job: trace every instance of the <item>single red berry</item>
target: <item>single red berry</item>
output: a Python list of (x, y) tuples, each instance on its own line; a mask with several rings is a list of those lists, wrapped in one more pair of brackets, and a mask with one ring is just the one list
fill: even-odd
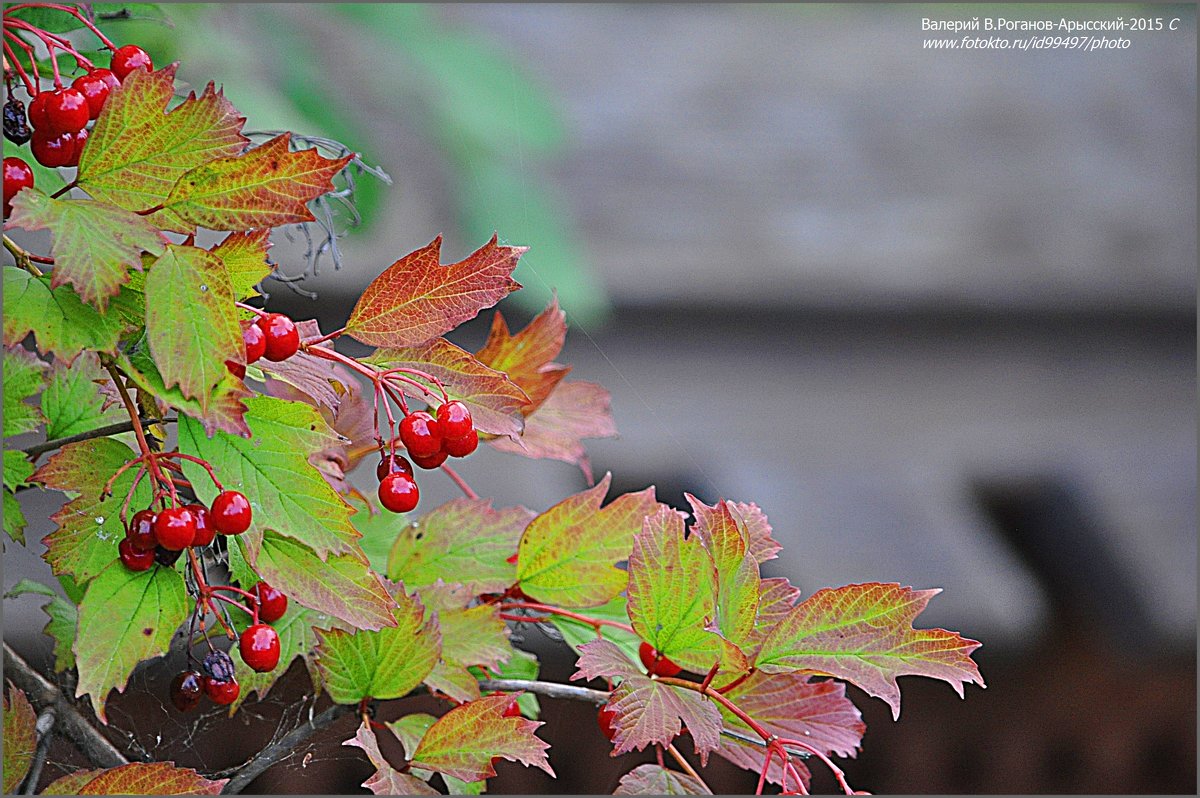
[(89, 130), (83, 129), (74, 134), (74, 142), (71, 157), (66, 166), (77, 167), (89, 136)]
[(146, 509), (137, 512), (132, 516), (126, 529), (126, 536), (134, 550), (152, 553), (158, 544), (153, 528), (156, 515), (152, 510)]
[(94, 121), (99, 115), (112, 89), (120, 86), (120, 81), (112, 71), (102, 68), (94, 68), (73, 81), (72, 88), (78, 91), (85, 97), (88, 106), (89, 118)]
[(415, 411), (407, 415), (401, 422), (399, 428), (399, 435), (405, 447), (414, 458), (429, 458), (441, 451), (442, 434), (437, 422), (432, 415), (424, 411)]
[(194, 540), (196, 531), (194, 519), (185, 507), (170, 507), (160, 512), (155, 519), (153, 527), (155, 537), (160, 545), (169, 550), (181, 550), (192, 545)]
[(298, 330), (295, 324), (288, 316), (278, 313), (269, 313), (260, 317), (257, 322), (264, 334), (265, 351), (263, 356), (268, 360), (276, 362), (286, 360), (298, 351), (300, 339)]
[(470, 411), (462, 401), (452, 400), (441, 405), (437, 411), (437, 419), (440, 430), (445, 438), (460, 438), (464, 437), (474, 430), (473, 421)]
[(239, 650), (243, 660), (254, 670), (258, 672), (267, 672), (272, 670), (278, 665), (280, 657), (280, 642), (278, 634), (273, 628), (263, 623), (259, 623), (249, 627), (240, 635)]
[(502, 712), (502, 717), (510, 718), (511, 717), (520, 717), (521, 713), (517, 699), (513, 698), (511, 702), (507, 705)]
[(476, 450), (479, 442), (478, 433), (472, 429), (469, 434), (460, 438), (444, 438), (442, 442), (442, 449), (447, 455), (455, 457), (464, 457), (470, 454)]
[(251, 323), (243, 327), (242, 334), (246, 352), (246, 363), (251, 364), (262, 358), (266, 350), (266, 337), (262, 328), (256, 323)]
[(11, 202), (17, 192), (25, 188), (34, 187), (34, 176), (32, 168), (21, 158), (11, 156), (3, 158), (3, 214), (6, 218), (11, 212)]
[(64, 133), (56, 135), (44, 133), (40, 129), (35, 129), (31, 138), (30, 147), (35, 160), (42, 165), (48, 167), (58, 167), (69, 166), (74, 157), (75, 145), (75, 135), (71, 133)]
[(201, 504), (196, 503), (184, 506), (191, 513), (195, 526), (195, 535), (191, 546), (206, 546), (211, 544), (217, 531), (212, 526), (208, 508)]
[(639, 657), (649, 674), (665, 677), (672, 677), (677, 675), (682, 671), (681, 667), (672, 661), (662, 656), (648, 643), (642, 642), (639, 648)]
[(129, 538), (123, 538), (118, 545), (119, 557), (123, 565), (131, 571), (145, 571), (155, 564), (154, 551), (141, 551), (134, 548)]
[(384, 507), (395, 513), (402, 513), (409, 512), (417, 506), (419, 498), (419, 492), (417, 484), (413, 477), (409, 474), (398, 471), (387, 475), (379, 483), (378, 494), (379, 500)]
[(394, 455), (384, 452), (380, 462), (377, 466), (377, 479), (381, 481), (390, 473), (399, 472), (405, 473), (411, 476), (414, 472), (411, 463), (404, 457), (400, 455)]
[(173, 680), (170, 687), (170, 696), (173, 704), (180, 712), (188, 712), (197, 706), (204, 692), (203, 683), (203, 678), (199, 672), (191, 670), (179, 673)]
[(246, 370), (246, 365), (232, 360), (226, 360), (225, 363), (227, 370), (234, 376), (240, 380), (245, 378)]
[(205, 675), (202, 680), (205, 692), (214, 703), (221, 705), (228, 705), (233, 703), (237, 698), (240, 692), (240, 686), (235, 680), (221, 681)]
[(251, 591), (257, 597), (259, 606), (259, 620), (270, 624), (279, 619), (285, 614), (288, 604), (288, 598), (283, 592), (263, 581), (259, 581)]
[(219, 494), (212, 502), (209, 521), (217, 532), (224, 535), (237, 535), (243, 533), (249, 528), (252, 518), (252, 513), (250, 504), (244, 495), (236, 491), (226, 490)]
[(75, 133), (84, 128), (89, 120), (89, 107), (87, 98), (75, 88), (65, 87), (48, 92), (44, 107), (40, 110), (42, 126), (36, 128), (49, 135), (55, 135), (63, 133)]
[(28, 122), (35, 129), (48, 129), (49, 125), (49, 121), (47, 115), (47, 104), (50, 98), (51, 91), (41, 91), (33, 97), (28, 107)]
[(134, 45), (126, 45), (114, 51), (110, 65), (112, 71), (121, 83), (135, 69), (143, 67), (149, 71), (153, 69), (152, 59), (143, 49)]
[(444, 463), (448, 456), (445, 451), (439, 449), (439, 451), (430, 457), (419, 457), (412, 454), (412, 462), (423, 469), (429, 470), (436, 469)]
[(606, 738), (611, 742), (617, 730), (612, 725), (617, 713), (606, 704), (598, 712), (597, 718), (600, 729)]

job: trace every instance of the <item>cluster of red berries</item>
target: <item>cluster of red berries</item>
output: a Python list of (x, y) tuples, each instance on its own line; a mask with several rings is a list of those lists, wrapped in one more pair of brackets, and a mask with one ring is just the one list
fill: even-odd
[[(127, 45), (114, 50), (109, 69), (94, 67), (67, 86), (58, 85), (52, 90), (38, 92), (29, 103), (27, 123), (33, 127), (32, 134), (27, 126), (24, 104), (11, 96), (4, 106), (4, 131), (7, 138), (20, 146), (29, 141), (33, 157), (42, 165), (48, 167), (76, 167), (89, 134), (87, 125), (98, 117), (112, 90), (120, 85), (128, 74), (138, 68), (153, 69), (149, 55), (137, 45)], [(34, 186), (33, 171), (22, 158), (5, 157), (3, 180), (4, 212), (5, 218), (11, 213), (11, 200), (20, 189)]]
[[(170, 696), (173, 703), (182, 713), (196, 708), (203, 694), (219, 705), (230, 705), (236, 700), (240, 692), (232, 659), (223, 651), (215, 650), (207, 654), (201, 666), (203, 672), (192, 670), (183, 671), (175, 677), (170, 687)], [(280, 619), (286, 611), (288, 603), (286, 595), (261, 580), (252, 589), (258, 608), (258, 622), (243, 631), (239, 639), (239, 652), (244, 662), (257, 672), (269, 672), (279, 665), (281, 650), (278, 633), (268, 624)]]
[[(466, 457), (477, 448), (479, 439), (469, 410), (462, 401), (452, 400), (442, 404), (438, 409), (436, 418), (426, 411), (415, 411), (406, 415), (399, 425), (399, 438), (414, 463), (424, 469), (436, 469), (449, 457)], [(385, 508), (396, 513), (409, 512), (415, 508), (420, 498), (411, 463), (407, 458), (394, 454), (387, 446), (381, 450), (381, 459), (376, 471), (379, 481), (378, 498)]]
[[(279, 313), (267, 313), (259, 316), (255, 321), (243, 325), (242, 332), (246, 355), (246, 364), (251, 364), (262, 358), (274, 362), (286, 360), (296, 354), (300, 345), (299, 332), (294, 322), (286, 315)], [(245, 365), (231, 361), (226, 361), (227, 369), (241, 380), (245, 377)]]
[(246, 497), (239, 492), (226, 490), (220, 493), (208, 508), (198, 503), (164, 509), (157, 513), (147, 508), (134, 513), (126, 527), (126, 535), (117, 546), (121, 562), (132, 571), (145, 571), (157, 562), (168, 566), (174, 564), (184, 549), (195, 546), (206, 546), (212, 542), (216, 534), (237, 535), (246, 531), (250, 526), (252, 514), (251, 507)]

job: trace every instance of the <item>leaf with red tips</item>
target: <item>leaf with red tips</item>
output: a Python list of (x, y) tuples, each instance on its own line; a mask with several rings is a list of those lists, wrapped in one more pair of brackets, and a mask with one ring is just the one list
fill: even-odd
[(8, 224), (27, 230), (49, 230), (51, 239), (50, 254), (55, 260), (51, 275), (51, 289), (71, 283), (81, 299), (103, 311), (111, 297), (118, 293), (121, 286), (129, 281), (129, 269), (142, 270), (142, 252), (160, 256), (169, 240), (149, 221), (133, 212), (102, 202), (78, 199), (54, 199), (35, 189), (18, 192), (12, 204), (13, 212)]
[(759, 588), (758, 611), (756, 622), (756, 632), (760, 637), (772, 629), (789, 614), (801, 598), (801, 591), (790, 583), (786, 578), (776, 577), (761, 580)]
[(706, 764), (708, 753), (718, 750), (720, 742), (721, 716), (714, 702), (706, 699), (697, 692), (668, 685), (640, 674), (625, 679), (614, 691), (608, 706), (615, 714), (612, 724), (615, 731), (612, 741), (614, 745), (613, 756), (644, 748), (656, 744), (666, 745), (679, 736), (685, 725), (693, 740), (695, 752), (700, 756), (702, 764)]
[(984, 684), (976, 665), (970, 655), (981, 643), (942, 629), (914, 629), (910, 624), (940, 589), (917, 590), (894, 583), (869, 583), (822, 589), (797, 606), (767, 633), (755, 665), (766, 674), (800, 671), (845, 679), (889, 704), (898, 719), (901, 695), (895, 679), (902, 675), (919, 675), (947, 681), (961, 697), (966, 683)]
[(759, 564), (776, 557), (782, 546), (771, 537), (772, 529), (765, 514), (755, 503), (725, 501), (725, 505), (739, 522), (739, 526), (745, 533), (749, 553), (756, 559)]
[(380, 749), (374, 730), (364, 721), (359, 727), (354, 738), (343, 741), (342, 746), (358, 747), (364, 751), (376, 771), (362, 786), (379, 795), (440, 795), (440, 793), (425, 782), (415, 776), (396, 770), (387, 760)]
[(41, 795), (78, 795), (80, 789), (104, 771), (103, 769), (94, 769), (90, 770), (82, 770), (67, 774), (54, 780), (42, 790)]
[(496, 311), (487, 342), (475, 355), (479, 361), (504, 373), (525, 392), (530, 402), (521, 410), (527, 417), (539, 407), (572, 368), (552, 362), (562, 349), (566, 334), (565, 313), (559, 308), (556, 296), (549, 306), (516, 335), (511, 334), (501, 312)]
[(234, 298), (240, 301), (259, 296), (254, 287), (272, 272), (273, 266), (267, 261), (267, 251), (271, 246), (269, 239), (270, 229), (265, 227), (257, 230), (231, 233), (210, 251), (224, 262), (232, 288)]
[(710, 508), (690, 494), (685, 494), (695, 516), (692, 531), (709, 553), (716, 570), (715, 627), (723, 638), (731, 643), (743, 653), (752, 649), (756, 641), (755, 628), (759, 600), (760, 578), (758, 564), (753, 556), (749, 554), (749, 535), (735, 506), (730, 502), (721, 501)]
[[(725, 693), (726, 697), (770, 732), (778, 736), (802, 740), (827, 754), (854, 758), (866, 729), (858, 709), (845, 694), (845, 684), (831, 680), (813, 681), (809, 675), (796, 673), (770, 674), (756, 672)], [(741, 720), (722, 708), (725, 724), (753, 736), (753, 732)], [(758, 748), (760, 766), (764, 751)]]
[(573, 681), (602, 678), (620, 681), (643, 674), (627, 655), (614, 642), (603, 639), (596, 639), (578, 646), (580, 656), (576, 662), (577, 671), (569, 679)]
[(25, 777), (32, 762), (37, 743), (36, 726), (36, 715), (31, 704), (23, 691), (10, 685), (3, 696), (3, 791), (6, 796), (16, 794), (17, 788)]
[(622, 777), (613, 795), (707, 795), (712, 794), (704, 783), (687, 774), (671, 770), (654, 763), (640, 765)]
[(527, 417), (524, 431), (519, 442), (500, 437), (489, 442), (498, 450), (537, 459), (555, 459), (579, 466), (590, 483), (593, 479), (589, 460), (582, 442), (584, 438), (614, 437), (617, 432), (611, 413), (611, 398), (609, 392), (600, 385), (588, 382), (575, 381), (560, 383), (538, 409)]
[(517, 578), (525, 593), (538, 600), (570, 608), (597, 606), (605, 603), (621, 592), (627, 583), (627, 573), (615, 567), (617, 563), (627, 559), (633, 538), (642, 527), (642, 520), (658, 508), (653, 486), (639, 492), (622, 495), (601, 509), (600, 505), (611, 481), (611, 474), (607, 474), (595, 487), (567, 498), (533, 519), (522, 536), (518, 549)]
[(459, 584), (448, 585), (439, 580), (436, 584), (427, 586), (419, 592), (430, 613), (436, 611), (443, 642), (439, 662), (434, 672), (436, 679), (426, 679), (426, 683), (460, 701), (470, 701), (480, 698), (478, 683), (468, 670), (468, 666), (482, 666), (494, 672), (510, 658), (513, 650), (508, 641), (510, 633), (506, 623), (499, 617), (499, 606), (495, 604), (481, 604), (470, 606), (475, 594)]
[(146, 348), (138, 348), (127, 356), (123, 353), (118, 356), (117, 360), (122, 372), (128, 376), (131, 383), (167, 407), (172, 407), (197, 420), (203, 426), (206, 436), (218, 431), (247, 438), (252, 434), (245, 420), (247, 409), (244, 400), (254, 395), (245, 387), (243, 382), (228, 372), (222, 376), (207, 398), (207, 411), (202, 410), (200, 400), (186, 398), (178, 387), (166, 389), (163, 378)]
[[(443, 338), (435, 338), (416, 347), (379, 349), (365, 361), (384, 369), (409, 368), (427, 373), (441, 381), (450, 400), (462, 401), (471, 413), (475, 429), (482, 433), (510, 436), (518, 436), (524, 427), (522, 408), (529, 403), (525, 392), (504, 374), (479, 362), (474, 356)], [(410, 374), (402, 375), (426, 387), (425, 391), (407, 383), (400, 383), (401, 390), (407, 395), (437, 404), (441, 403), (441, 392), (431, 380)]]
[(483, 309), (493, 305), (521, 286), (510, 277), (526, 247), (499, 246), (495, 234), (489, 242), (463, 260), (448, 266), (440, 266), (441, 235), (428, 245), (405, 256), (386, 269), (364, 290), (346, 325), (346, 332), (361, 342), (376, 346), (401, 348), (422, 344), (473, 318)]
[(543, 722), (527, 720), (523, 717), (504, 717), (503, 713), (513, 699), (509, 694), (485, 697), (457, 706), (437, 720), (428, 730), (411, 756), (413, 766), (453, 776), (469, 783), (494, 776), (493, 757), (499, 757), (539, 768), (555, 778), (545, 752), (550, 746), (533, 733)]
[[(240, 133), (245, 120), (211, 82), (198, 98), (193, 91), (179, 106), (166, 113), (167, 104), (174, 99), (176, 63), (157, 71), (136, 70), (110, 95), (91, 132), (80, 159), (76, 183), (93, 198), (132, 211), (145, 210), (162, 204), (180, 177), (193, 168), (214, 159), (238, 155), (249, 140)], [(147, 218), (159, 228), (184, 232), (191, 228), (171, 211), (158, 211)]]
[(51, 783), (42, 794), (108, 795), (218, 795), (229, 779), (210, 780), (203, 777), (193, 769), (176, 767), (173, 762), (160, 762), (144, 763), (136, 762), (104, 770), (84, 771), (67, 775)]
[(162, 204), (163, 209), (179, 218), (191, 229), (203, 227), (215, 230), (239, 230), (315, 221), (306, 203), (334, 189), (331, 178), (352, 159), (353, 154), (335, 159), (326, 159), (314, 148), (292, 152), (289, 147), (291, 133), (284, 133), (242, 155), (220, 158), (198, 165), (180, 177)]

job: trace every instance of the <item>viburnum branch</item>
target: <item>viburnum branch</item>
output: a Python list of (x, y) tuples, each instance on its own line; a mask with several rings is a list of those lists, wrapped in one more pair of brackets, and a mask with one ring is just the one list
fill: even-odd
[(672, 743), (668, 743), (666, 749), (679, 765), (682, 770), (702, 785), (710, 794), (713, 792), (700, 775), (675, 747)]
[(40, 75), (37, 68), (37, 63), (32, 46), (15, 34), (6, 29), (3, 33), (7, 39), (17, 43), (26, 52), (29, 57), (34, 76), (32, 80), (25, 71), (16, 55), (7, 41), (3, 45), (9, 60), (25, 84), (27, 92), (32, 96), (36, 96), (40, 91)]
[(130, 488), (123, 503), (119, 516), (123, 526), (127, 526), (128, 510), (130, 504), (136, 492), (137, 487), (148, 472), (145, 467), (140, 467), (136, 473)]
[(314, 734), (330, 726), (341, 718), (356, 713), (357, 706), (350, 704), (334, 704), (306, 723), (298, 727), (261, 750), (241, 767), (235, 771), (222, 789), (222, 794), (239, 794), (256, 778), (279, 761), (295, 755), (302, 745)]
[(37, 267), (33, 265), (33, 259), (30, 253), (22, 248), (6, 235), (4, 235), (3, 240), (4, 246), (13, 256), (17, 266), (27, 271), (35, 277), (40, 277), (44, 275)]
[[(46, 441), (42, 443), (34, 445), (22, 450), (27, 457), (34, 459), (47, 452), (58, 449), (70, 444), (101, 437), (107, 437), (133, 431), (133, 424), (129, 421), (122, 421), (70, 436)], [(178, 420), (172, 417), (159, 419), (141, 416), (140, 420), (142, 424), (163, 423), (169, 423)]]
[(224, 491), (222, 484), (216, 476), (210, 464), (201, 458), (176, 451), (174, 452), (166, 452), (157, 454), (157, 458), (177, 458), (189, 461), (202, 466), (208, 474), (218, 491)]
[[(631, 625), (608, 619), (592, 617), (538, 602), (518, 601), (509, 601), (501, 604), (500, 609), (502, 613), (506, 610), (521, 609), (544, 612), (570, 618), (589, 625), (598, 630), (602, 626), (609, 626), (627, 631), (632, 634), (637, 634)], [(537, 622), (547, 620), (544, 618), (532, 618), (521, 616), (511, 616), (511, 619), (528, 622)], [(694, 687), (700, 687), (694, 683), (687, 682)]]
[(23, 795), (33, 795), (38, 784), (54, 734), (54, 727), (57, 721), (57, 712), (55, 706), (47, 706), (38, 716), (35, 722), (35, 731), (38, 738), (33, 760), (23, 781), (19, 793)]
[[(155, 453), (148, 444), (138, 411), (123, 381), (120, 370), (110, 361), (106, 358), (102, 361), (105, 368), (109, 373), (121, 397), (131, 421), (143, 457), (147, 462), (151, 475), (155, 482), (161, 485), (165, 484), (171, 497), (173, 505), (178, 503), (178, 497), (173, 483), (163, 475), (156, 462)], [(155, 500), (164, 494), (156, 490)]]
[(5, 12), (7, 22), (7, 15), (12, 12), (28, 8), (43, 8), (61, 11), (72, 15), (98, 37), (107, 49), (114, 50), (118, 48), (88, 19), (75, 7), (49, 3), (31, 2), (8, 7)]
[(213, 592), (225, 586), (213, 586), (209, 588), (209, 599), (221, 601), (238, 608), (252, 616), (252, 623), (257, 624), (259, 623), (257, 604), (252, 608), (235, 599)]
[(300, 348), (303, 352), (306, 349), (336, 338), (344, 334), (345, 328), (343, 327), (332, 332), (316, 338), (301, 341)]

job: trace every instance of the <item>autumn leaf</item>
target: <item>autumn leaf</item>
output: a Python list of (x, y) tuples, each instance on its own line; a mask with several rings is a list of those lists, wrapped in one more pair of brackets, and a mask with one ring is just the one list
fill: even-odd
[(607, 390), (595, 383), (577, 381), (560, 383), (537, 410), (527, 417), (524, 431), (519, 442), (504, 438), (490, 440), (491, 445), (501, 451), (537, 459), (555, 459), (579, 466), (590, 483), (593, 479), (590, 463), (582, 442), (586, 438), (614, 437), (617, 433), (611, 414), (611, 397)]
[(440, 581), (420, 591), (421, 598), (430, 612), (436, 612), (442, 635), (442, 646), (438, 671), (442, 680), (450, 680), (449, 689), (439, 688), (457, 700), (469, 701), (480, 698), (478, 682), (468, 671), (468, 666), (480, 666), (494, 670), (510, 658), (513, 650), (508, 641), (509, 629), (499, 615), (499, 607), (494, 604), (480, 604), (470, 606), (476, 594), (460, 585), (448, 585)]
[[(582, 646), (600, 637), (612, 642), (632, 661), (637, 661), (641, 641), (637, 634), (627, 629), (608, 624), (603, 625), (598, 629), (587, 623), (563, 616), (553, 615), (548, 619), (558, 631), (569, 646), (578, 653)], [(625, 595), (619, 595), (610, 601), (602, 605), (588, 609), (587, 614), (590, 618), (600, 619), (628, 624), (627, 602)]]
[(284, 133), (243, 154), (219, 158), (200, 164), (179, 177), (160, 207), (192, 228), (202, 227), (214, 230), (240, 230), (316, 221), (306, 203), (334, 189), (331, 178), (353, 158), (353, 154), (335, 159), (323, 158), (315, 148), (291, 152), (289, 146), (291, 133)]
[(75, 199), (54, 199), (34, 189), (18, 192), (12, 204), (13, 212), (8, 224), (27, 230), (50, 230), (50, 254), (55, 260), (51, 275), (51, 289), (71, 283), (81, 299), (103, 311), (109, 301), (129, 279), (129, 269), (142, 270), (142, 252), (160, 256), (168, 239), (149, 221), (133, 212), (103, 202)]
[(510, 276), (526, 247), (499, 246), (495, 235), (488, 243), (462, 261), (444, 267), (440, 265), (441, 235), (428, 245), (405, 256), (386, 269), (364, 290), (346, 325), (346, 332), (361, 342), (375, 346), (400, 348), (419, 345), (453, 329), (520, 287)]
[(521, 410), (527, 417), (540, 406), (571, 369), (567, 366), (552, 362), (562, 349), (566, 334), (565, 313), (559, 308), (556, 296), (549, 306), (516, 335), (510, 334), (508, 326), (500, 311), (495, 312), (489, 336), (483, 347), (476, 354), (476, 359), (494, 369), (503, 372), (526, 393), (530, 402)]
[[(256, 364), (268, 378), (286, 383), (301, 392), (304, 397), (295, 397), (283, 391), (276, 391), (271, 394), (285, 398), (296, 398), (309, 403), (320, 409), (327, 409), (336, 414), (340, 404), (339, 388), (345, 391), (349, 385), (357, 383), (356, 379), (346, 367), (329, 359), (318, 357), (302, 350), (284, 360), (276, 362), (260, 359)], [(305, 320), (295, 323), (301, 340), (321, 337), (321, 332), (316, 320)], [(320, 344), (322, 348), (333, 349), (329, 344)]]
[(137, 347), (127, 354), (121, 353), (117, 359), (120, 369), (128, 378), (129, 382), (167, 407), (172, 407), (198, 422), (203, 428), (206, 436), (218, 431), (247, 438), (252, 434), (245, 420), (247, 408), (244, 400), (252, 395), (242, 381), (227, 372), (212, 390), (206, 401), (207, 410), (202, 409), (200, 400), (185, 397), (178, 387), (168, 389), (156, 365), (145, 347)]
[(21, 343), (28, 334), (33, 333), (37, 350), (41, 354), (52, 354), (70, 364), (84, 349), (110, 353), (116, 351), (117, 341), (124, 327), (119, 314), (110, 312), (103, 314), (84, 302), (68, 285), (51, 289), (49, 277), (35, 277), (23, 270), (12, 266), (5, 266), (3, 292), (3, 339), (5, 346), (11, 347)]
[(595, 487), (563, 500), (532, 520), (523, 534), (518, 547), (517, 578), (524, 592), (537, 600), (569, 608), (580, 608), (602, 605), (625, 589), (628, 575), (615, 565), (628, 558), (634, 535), (641, 529), (643, 519), (659, 507), (652, 486), (640, 492), (622, 495), (601, 509), (600, 505), (611, 481), (611, 474), (607, 474)]
[(62, 776), (54, 780), (42, 790), (41, 795), (77, 795), (82, 787), (105, 770), (102, 769), (76, 771)]
[(671, 770), (657, 764), (651, 763), (640, 765), (622, 777), (613, 795), (707, 795), (712, 794), (704, 783), (687, 774)]
[[(364, 361), (383, 369), (406, 368), (426, 373), (442, 382), (449, 400), (462, 401), (471, 413), (476, 431), (497, 435), (518, 436), (524, 427), (522, 408), (529, 402), (526, 394), (503, 373), (482, 364), (469, 353), (443, 338), (436, 338), (414, 347), (380, 349)], [(432, 380), (411, 374), (402, 375), (426, 387), (422, 390), (406, 382), (400, 383), (401, 390), (410, 396), (435, 404), (442, 403), (441, 391)]]
[(391, 766), (380, 749), (374, 730), (365, 722), (359, 726), (354, 738), (343, 741), (342, 745), (356, 747), (363, 750), (376, 771), (370, 778), (361, 785), (376, 794), (387, 795), (441, 795), (424, 781), (408, 773), (402, 773)]
[(4, 694), (3, 709), (3, 790), (5, 795), (13, 795), (26, 775), (32, 762), (37, 740), (35, 727), (36, 715), (32, 706), (23, 691), (10, 685)]
[(741, 514), (731, 502), (720, 501), (711, 508), (690, 494), (684, 495), (691, 506), (695, 520), (691, 530), (709, 553), (715, 568), (716, 580), (716, 604), (715, 625), (722, 637), (744, 652), (752, 649), (756, 641), (755, 630), (758, 608), (760, 577), (757, 559), (750, 554), (750, 539)]
[(533, 733), (543, 723), (519, 717), (504, 717), (502, 713), (512, 700), (507, 694), (485, 697), (456, 706), (436, 721), (425, 734), (410, 759), (413, 766), (450, 775), (469, 783), (496, 775), (491, 758), (499, 757), (539, 768), (555, 778), (545, 752), (550, 746)]
[(890, 704), (894, 717), (899, 718), (900, 694), (895, 678), (902, 675), (920, 675), (948, 682), (962, 698), (966, 682), (985, 685), (970, 655), (981, 643), (942, 629), (913, 629), (911, 623), (940, 589), (918, 591), (898, 584), (868, 583), (821, 589), (793, 609), (767, 633), (757, 657), (757, 668), (766, 673), (805, 672), (842, 678)]
[(109, 769), (70, 774), (57, 780), (47, 787), (43, 794), (100, 795), (218, 795), (229, 779), (210, 780), (203, 777), (193, 769), (176, 767), (173, 762), (156, 762), (146, 763), (136, 762)]

